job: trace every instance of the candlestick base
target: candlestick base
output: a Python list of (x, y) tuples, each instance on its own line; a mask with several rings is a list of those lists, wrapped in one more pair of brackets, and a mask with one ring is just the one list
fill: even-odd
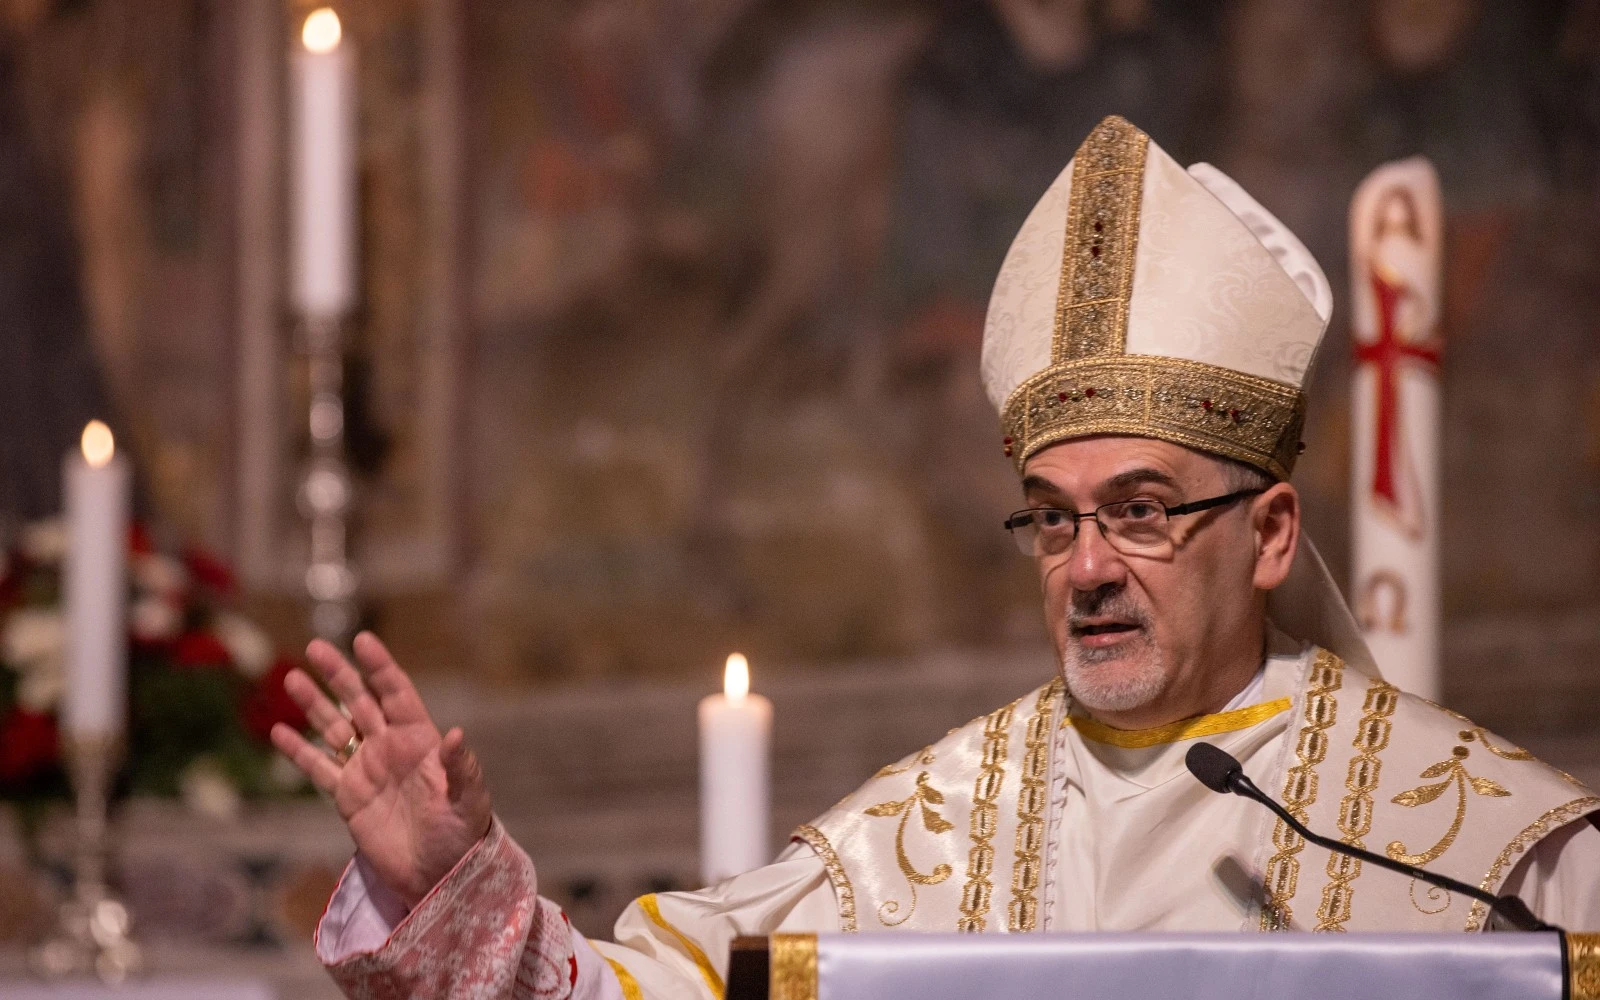
[(31, 955), (34, 972), (48, 980), (91, 974), (107, 984), (119, 984), (142, 969), (142, 953), (131, 937), (131, 921), (126, 908), (111, 892), (105, 878), (110, 782), (122, 757), (121, 738), (115, 734), (69, 735), (64, 752), (76, 797), (76, 836), (75, 883), (72, 897), (60, 906), (56, 933)]

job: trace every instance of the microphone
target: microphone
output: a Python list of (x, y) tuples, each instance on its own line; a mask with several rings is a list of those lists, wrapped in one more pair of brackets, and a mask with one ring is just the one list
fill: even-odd
[(1187, 767), (1198, 780), (1212, 791), (1239, 795), (1265, 806), (1287, 825), (1307, 841), (1321, 847), (1482, 902), (1514, 928), (1524, 931), (1562, 931), (1540, 920), (1521, 899), (1513, 895), (1496, 895), (1450, 877), (1434, 873), (1312, 832), (1281, 805), (1261, 791), (1245, 774), (1242, 765), (1231, 755), (1210, 743), (1200, 742), (1191, 747), (1186, 756)]

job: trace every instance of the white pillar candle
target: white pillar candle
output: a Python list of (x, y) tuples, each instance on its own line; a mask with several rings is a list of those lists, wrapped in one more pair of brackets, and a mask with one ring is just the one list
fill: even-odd
[(356, 62), (352, 47), (343, 37), (341, 22), (332, 8), (313, 10), (304, 23), (300, 49), (292, 54), (293, 304), (302, 317), (332, 319), (348, 314), (355, 302), (356, 216)]
[(1443, 208), (1437, 175), (1427, 159), (1417, 157), (1379, 167), (1358, 187), (1351, 209), (1352, 332), (1356, 364), (1352, 379), (1352, 602), (1375, 661), (1387, 680), (1407, 691), (1435, 700), (1440, 695), (1440, 430), (1441, 426), (1440, 337)]
[(123, 731), (126, 705), (127, 632), (126, 627), (126, 571), (131, 470), (128, 461), (116, 453), (113, 435), (105, 424), (95, 420), (84, 429), (80, 448), (65, 456), (63, 477), (67, 544), (63, 583), (66, 643), (67, 683), (62, 722), (70, 735), (114, 735)]
[(706, 696), (699, 704), (701, 855), (703, 877), (708, 884), (762, 866), (770, 860), (770, 804), (769, 771), (772, 706), (767, 698), (749, 692), (749, 668), (744, 656), (736, 653), (727, 658), (723, 693)]

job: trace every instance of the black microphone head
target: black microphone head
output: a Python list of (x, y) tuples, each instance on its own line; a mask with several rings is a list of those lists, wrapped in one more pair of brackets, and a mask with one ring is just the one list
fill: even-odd
[(1209, 743), (1201, 742), (1191, 747), (1186, 756), (1186, 764), (1189, 770), (1200, 782), (1213, 791), (1223, 793), (1232, 792), (1234, 779), (1242, 774), (1242, 766), (1231, 754)]

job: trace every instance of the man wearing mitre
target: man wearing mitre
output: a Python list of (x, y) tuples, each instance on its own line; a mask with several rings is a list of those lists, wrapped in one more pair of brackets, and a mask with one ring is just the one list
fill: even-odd
[(882, 770), (824, 815), (799, 829), (775, 863), (699, 891), (643, 896), (617, 922), (614, 943), (586, 940), (538, 890), (535, 866), (494, 818), (480, 772), (458, 729), (441, 737), (405, 674), (371, 634), (356, 639), (357, 668), (323, 643), (308, 654), (346, 710), (342, 712), (302, 673), (286, 682), (334, 756), (280, 726), (274, 740), (336, 803), (359, 848), (318, 929), (317, 952), (350, 997), (720, 998), (730, 941), (774, 932), (1198, 930), (1480, 931), (1489, 923), (1483, 906), (1310, 845), (1256, 804), (1210, 792), (1185, 771), (1185, 752), (1202, 739), (1219, 745), (1311, 828), (1496, 892), (1517, 892), (1543, 919), (1577, 929), (1600, 928), (1600, 796), (1462, 717), (1383, 681), (1301, 524), (1301, 504), (1289, 477), (1301, 447), (1307, 374), (1332, 310), (1329, 283), (1302, 244), (1234, 182), (1205, 163), (1184, 169), (1128, 122), (1112, 116), (1096, 127), (1026, 220), (1002, 265), (988, 311), (981, 373), (1004, 426), (996, 442), (1022, 475), (1023, 506), (1004, 525), (1037, 567), (1060, 676)]

